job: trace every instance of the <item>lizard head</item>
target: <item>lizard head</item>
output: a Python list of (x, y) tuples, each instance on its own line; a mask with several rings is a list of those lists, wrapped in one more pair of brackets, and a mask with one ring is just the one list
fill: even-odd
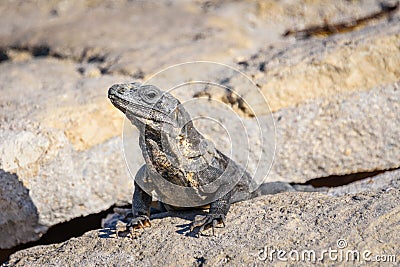
[(135, 125), (137, 122), (156, 127), (159, 127), (166, 123), (175, 127), (182, 127), (190, 117), (189, 115), (180, 104), (179, 100), (174, 97), (170, 94), (161, 90), (155, 86), (151, 85), (142, 85), (139, 83), (130, 83), (128, 84), (116, 84), (111, 87), (108, 92), (108, 96), (112, 104), (128, 116), (131, 120), (136, 118)]

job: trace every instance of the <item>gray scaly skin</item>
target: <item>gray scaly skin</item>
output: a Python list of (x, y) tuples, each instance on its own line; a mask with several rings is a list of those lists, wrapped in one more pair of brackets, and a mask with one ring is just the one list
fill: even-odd
[[(233, 189), (210, 204), (209, 211), (206, 216), (196, 216), (191, 226), (191, 232), (195, 229), (200, 233), (211, 226), (214, 234), (214, 227), (219, 223), (225, 224), (225, 218), (230, 208), (231, 203), (251, 198), (265, 193), (262, 188), (250, 194), (248, 185), (251, 180), (250, 175), (230, 159), (211, 145), (194, 127), (187, 112), (176, 98), (152, 85), (142, 85), (138, 83), (112, 85), (108, 92), (108, 96), (114, 106), (121, 110), (140, 131), (139, 143), (146, 163), (138, 172), (135, 178), (135, 188), (133, 196), (132, 211), (133, 217), (128, 226), (135, 229), (150, 226), (150, 209), (152, 197), (143, 190), (137, 183), (137, 179), (145, 180), (157, 173), (169, 182), (186, 187), (195, 187), (208, 184), (216, 180), (226, 169), (229, 163), (230, 173), (233, 181), (239, 181)], [(199, 167), (198, 171), (188, 172), (188, 168)], [(234, 177), (239, 174), (243, 177)]]

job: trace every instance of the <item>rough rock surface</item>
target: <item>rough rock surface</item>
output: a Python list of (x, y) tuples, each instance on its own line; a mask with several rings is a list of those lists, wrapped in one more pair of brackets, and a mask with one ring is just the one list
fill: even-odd
[(339, 94), (326, 99), (317, 100), (297, 107), (281, 109), (273, 114), (276, 122), (277, 134), (277, 148), (275, 161), (268, 180), (281, 180), (289, 182), (305, 182), (311, 179), (333, 175), (342, 175), (360, 172), (369, 172), (400, 167), (400, 84), (396, 83), (367, 91), (348, 94)]
[[(26, 62), (5, 62), (0, 65), (0, 88), (2, 95), (0, 102), (2, 109), (0, 117), (0, 159), (1, 179), (8, 179), (13, 183), (21, 184), (16, 189), (8, 192), (9, 200), (1, 204), (5, 210), (0, 214), (1, 236), (23, 229), (24, 235), (9, 235), (7, 239), (1, 239), (0, 248), (6, 248), (21, 243), (37, 239), (51, 226), (84, 215), (100, 212), (117, 203), (127, 203), (131, 197), (131, 187), (133, 183), (128, 174), (124, 163), (120, 137), (122, 125), (121, 116), (114, 112), (106, 97), (107, 87), (116, 80), (125, 78), (106, 76), (90, 78), (80, 75), (77, 69), (77, 64), (49, 58), (30, 60)], [(21, 219), (21, 225), (16, 223), (9, 214), (19, 214), (19, 208), (14, 205), (6, 205), (11, 201), (16, 201), (22, 192), (31, 206), (26, 206), (24, 212), (30, 219), (25, 222)], [(10, 189), (2, 182), (0, 186), (2, 191)], [(6, 171), (16, 175), (3, 177)]]
[(390, 21), (383, 22), (373, 26), (364, 28), (359, 31), (336, 35), (321, 39), (312, 39), (279, 49), (263, 49), (254, 54), (247, 62), (248, 66), (242, 70), (250, 75), (268, 100), (272, 110), (275, 111), (283, 107), (292, 106), (307, 102), (311, 99), (317, 99), (323, 97), (328, 98), (340, 94), (357, 91), (366, 91), (377, 86), (388, 84), (398, 81), (400, 76), (399, 66), (400, 62), (400, 17), (396, 16)]
[(352, 2), (342, 0), (333, 2), (325, 0), (311, 1), (306, 5), (300, 0), (287, 2), (273, 1), (267, 3), (263, 1), (187, 1), (183, 0), (171, 1), (95, 1), (91, 0), (55, 1), (38, 0), (33, 2), (19, 1), (16, 9), (14, 0), (3, 2), (0, 6), (1, 18), (0, 47), (13, 47), (38, 54), (45, 53), (59, 57), (65, 57), (98, 63), (102, 70), (107, 72), (128, 74), (139, 77), (183, 61), (200, 60), (208, 60), (232, 63), (234, 59), (250, 54), (262, 46), (275, 45), (279, 46), (295, 41), (281, 37), (285, 30), (323, 23), (325, 19), (335, 22), (357, 17), (361, 17), (380, 10), (379, 4), (368, 0)]
[(2, 215), (0, 218), (0, 223), (1, 227), (0, 238), (4, 247), (11, 247), (15, 244), (15, 240), (20, 241), (25, 241), (30, 237), (34, 239), (33, 233), (39, 233), (43, 231), (38, 223), (38, 214), (36, 208), (29, 195), (28, 191), (18, 179), (15, 174), (8, 173), (0, 170), (0, 182), (2, 185), (0, 188), (0, 197), (1, 195), (0, 208)]
[[(283, 193), (271, 196), (266, 196), (233, 205), (231, 212), (228, 215), (226, 228), (216, 228), (217, 236), (196, 238), (185, 235), (192, 213), (170, 213), (153, 219), (152, 228), (144, 231), (138, 239), (121, 238), (116, 239), (112, 233), (106, 230), (98, 230), (89, 232), (80, 237), (58, 244), (34, 247), (11, 255), (10, 266), (41, 266), (45, 265), (72, 266), (78, 265), (93, 266), (112, 264), (142, 266), (154, 265), (159, 266), (199, 266), (203, 264), (210, 266), (241, 265), (245, 266), (271, 264), (268, 258), (272, 249), (286, 250), (287, 254), (282, 256), (287, 258), (288, 262), (278, 260), (277, 253), (273, 254), (272, 263), (285, 265), (289, 263), (297, 265), (309, 266), (313, 256), (307, 256), (308, 251), (314, 251), (317, 265), (342, 264), (364, 264), (367, 260), (379, 255), (399, 255), (400, 209), (400, 192), (398, 188), (380, 192), (368, 192), (338, 197), (333, 197), (315, 193)], [(296, 261), (292, 250), (297, 250), (300, 255), (305, 255), (305, 259)], [(330, 259), (328, 254), (322, 254), (324, 250), (338, 250)], [(361, 255), (355, 262), (351, 259), (355, 250)], [(334, 259), (342, 252), (343, 259)], [(348, 252), (350, 261), (345, 261)], [(363, 254), (369, 257), (364, 259)]]

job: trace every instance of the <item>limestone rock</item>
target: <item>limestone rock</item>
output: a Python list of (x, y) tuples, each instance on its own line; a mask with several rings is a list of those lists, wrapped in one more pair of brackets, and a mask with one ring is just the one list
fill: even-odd
[(290, 182), (305, 182), (310, 179), (361, 172), (370, 172), (378, 170), (394, 169), (400, 167), (400, 115), (400, 84), (396, 83), (369, 90), (371, 91), (336, 95), (331, 98), (313, 101), (296, 107), (281, 109), (273, 114), (276, 122), (277, 133), (276, 158), (268, 180), (280, 180)]
[[(98, 230), (89, 232), (80, 237), (58, 244), (35, 247), (18, 252), (11, 256), (9, 266), (78, 265), (93, 266), (117, 263), (123, 265), (137, 265), (189, 266), (205, 264), (210, 266), (221, 265), (247, 265), (277, 264), (285, 265), (289, 263), (296, 265), (309, 266), (310, 262), (315, 262), (319, 266), (330, 264), (363, 264), (379, 255), (399, 255), (399, 242), (400, 218), (399, 214), (400, 192), (398, 188), (384, 192), (369, 192), (337, 197), (328, 196), (317, 193), (283, 193), (271, 196), (266, 196), (233, 205), (227, 217), (227, 227), (216, 229), (217, 235), (197, 238), (185, 235), (189, 227), (190, 220), (194, 217), (194, 213), (168, 213), (153, 219), (151, 228), (146, 230), (136, 239), (122, 238), (116, 239), (112, 233), (107, 230)], [(287, 252), (280, 256), (288, 261), (279, 260), (276, 253), (270, 251), (279, 249)], [(328, 253), (323, 253), (329, 249), (339, 251), (330, 258)], [(296, 250), (301, 258), (296, 261)], [(343, 258), (334, 258), (342, 252)]]
[[(77, 217), (100, 212), (117, 203), (127, 203), (131, 198), (133, 184), (124, 163), (121, 142), (122, 116), (108, 103), (107, 90), (116, 80), (126, 78), (106, 76), (87, 78), (81, 76), (78, 71), (79, 64), (48, 58), (46, 59), (33, 59), (23, 62), (6, 62), (0, 65), (0, 87), (2, 94), (0, 101), (2, 112), (0, 116), (0, 159), (1, 179), (8, 181), (0, 183), (0, 190), (7, 193), (0, 201), (2, 208), (0, 215), (1, 237), (0, 248), (8, 248), (20, 243), (36, 240), (51, 226)], [(18, 185), (12, 190), (10, 183)], [(11, 205), (10, 202), (21, 203)]]

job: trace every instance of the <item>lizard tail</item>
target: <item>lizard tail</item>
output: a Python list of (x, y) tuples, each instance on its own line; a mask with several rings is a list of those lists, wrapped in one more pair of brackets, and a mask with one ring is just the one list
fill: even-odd
[(251, 199), (259, 196), (275, 194), (283, 192), (294, 192), (297, 190), (288, 183), (282, 182), (271, 182), (269, 183), (264, 183), (259, 186), (255, 191), (251, 192), (246, 191), (238, 190), (234, 193), (231, 199), (231, 203), (233, 203)]

